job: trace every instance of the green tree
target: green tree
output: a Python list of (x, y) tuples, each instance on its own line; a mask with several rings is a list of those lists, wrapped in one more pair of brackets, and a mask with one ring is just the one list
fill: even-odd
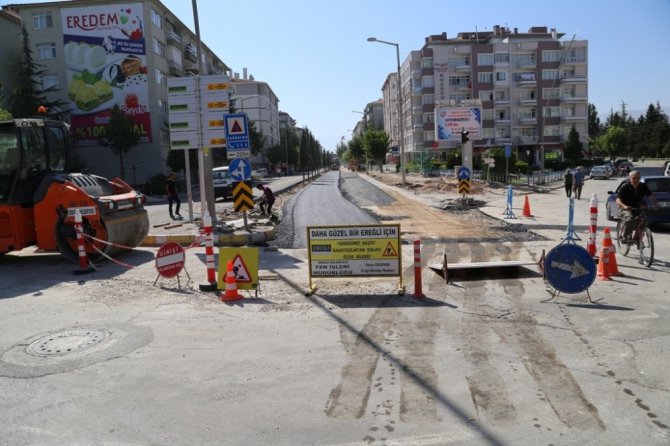
[(110, 147), (113, 152), (118, 156), (121, 176), (122, 179), (125, 179), (125, 170), (124, 155), (134, 147), (136, 146), (139, 141), (140, 135), (134, 131), (134, 123), (131, 117), (126, 115), (124, 111), (117, 104), (112, 108), (109, 126), (106, 129), (106, 134), (100, 144)]
[(601, 140), (599, 143), (600, 147), (607, 152), (611, 159), (613, 159), (624, 153), (626, 144), (626, 133), (623, 128), (616, 126), (612, 126), (601, 136)]
[(366, 155), (371, 161), (376, 161), (379, 163), (381, 172), (385, 160), (386, 154), (390, 145), (391, 140), (384, 130), (376, 130), (372, 128), (368, 128), (363, 134), (363, 148)]
[(363, 139), (361, 135), (357, 134), (349, 141), (348, 146), (348, 160), (350, 165), (357, 165), (361, 164), (364, 159), (365, 152), (364, 150)]
[(10, 112), (0, 107), (0, 120), (7, 120), (12, 119), (12, 116)]
[(588, 134), (590, 139), (594, 139), (601, 133), (602, 129), (599, 117), (596, 108), (594, 104), (589, 103), (587, 107), (587, 112)]
[(564, 146), (564, 157), (568, 160), (575, 164), (579, 163), (582, 158), (583, 144), (580, 142), (579, 135), (574, 126), (573, 126), (570, 131), (566, 142)]
[(49, 117), (58, 119), (62, 119), (61, 113), (56, 112), (65, 104), (61, 101), (49, 101), (47, 98), (47, 93), (55, 90), (55, 86), (42, 90), (39, 79), (47, 73), (43, 66), (34, 61), (27, 30), (22, 26), (22, 47), (23, 57), (19, 64), (17, 72), (18, 83), (9, 100), (9, 110), (15, 118), (25, 118), (37, 115), (37, 107), (42, 106), (47, 107)]

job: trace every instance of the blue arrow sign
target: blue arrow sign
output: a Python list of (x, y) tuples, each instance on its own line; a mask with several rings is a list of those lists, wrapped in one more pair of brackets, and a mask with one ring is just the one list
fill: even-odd
[(457, 175), (460, 180), (469, 180), (471, 175), (470, 171), (467, 167), (463, 166), (461, 166), (458, 171)]
[(592, 257), (587, 250), (580, 246), (573, 244), (562, 244), (550, 250), (545, 259), (544, 268), (547, 281), (557, 290), (565, 293), (572, 294), (586, 290), (591, 286), (596, 276), (596, 264)]
[(231, 161), (229, 165), (229, 172), (233, 180), (237, 182), (242, 181), (246, 181), (251, 179), (251, 165), (247, 159), (241, 158), (236, 158)]

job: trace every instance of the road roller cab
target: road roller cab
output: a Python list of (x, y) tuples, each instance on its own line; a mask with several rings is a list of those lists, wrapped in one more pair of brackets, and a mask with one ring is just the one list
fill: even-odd
[(83, 219), (83, 230), (86, 235), (86, 248), (90, 255), (97, 257), (103, 252), (111, 256), (125, 249), (134, 247), (140, 244), (148, 232), (148, 217), (144, 207), (145, 197), (118, 178), (110, 180), (94, 175), (69, 172), (70, 141), (69, 126), (64, 122), (39, 119), (14, 119), (0, 122), (0, 254), (23, 249), (34, 244), (41, 250), (48, 251), (57, 250), (72, 260), (77, 260), (76, 234), (74, 230), (74, 213), (79, 210)]

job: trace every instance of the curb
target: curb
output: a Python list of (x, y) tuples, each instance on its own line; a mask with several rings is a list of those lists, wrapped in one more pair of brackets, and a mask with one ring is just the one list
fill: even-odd
[[(243, 246), (247, 245), (267, 242), (275, 239), (276, 235), (276, 231), (274, 226), (263, 231), (251, 232), (241, 230), (224, 234), (214, 235), (214, 244), (217, 246)], [(194, 243), (201, 234), (149, 234), (144, 239), (140, 246), (145, 247), (159, 247), (168, 242), (174, 242), (179, 244), (188, 246)]]

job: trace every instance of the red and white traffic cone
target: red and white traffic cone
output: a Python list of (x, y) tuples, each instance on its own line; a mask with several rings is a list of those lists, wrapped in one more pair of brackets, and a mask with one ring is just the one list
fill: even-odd
[[(591, 256), (595, 256), (597, 252), (596, 240), (597, 232), (598, 201), (596, 193), (591, 195), (590, 206), (590, 217), (589, 238), (589, 242), (587, 245), (587, 250)], [(592, 234), (592, 240), (590, 239)]]
[(205, 247), (207, 274), (207, 282), (199, 284), (199, 289), (202, 291), (216, 291), (217, 289), (216, 272), (215, 267), (213, 247), (212, 224), (212, 218), (206, 210), (203, 220), (204, 229), (206, 246)]
[(220, 295), (220, 301), (230, 302), (239, 300), (244, 299), (242, 295), (238, 293), (235, 275), (233, 269), (233, 264), (231, 260), (227, 264), (227, 272), (225, 280), (225, 290), (223, 295)]

